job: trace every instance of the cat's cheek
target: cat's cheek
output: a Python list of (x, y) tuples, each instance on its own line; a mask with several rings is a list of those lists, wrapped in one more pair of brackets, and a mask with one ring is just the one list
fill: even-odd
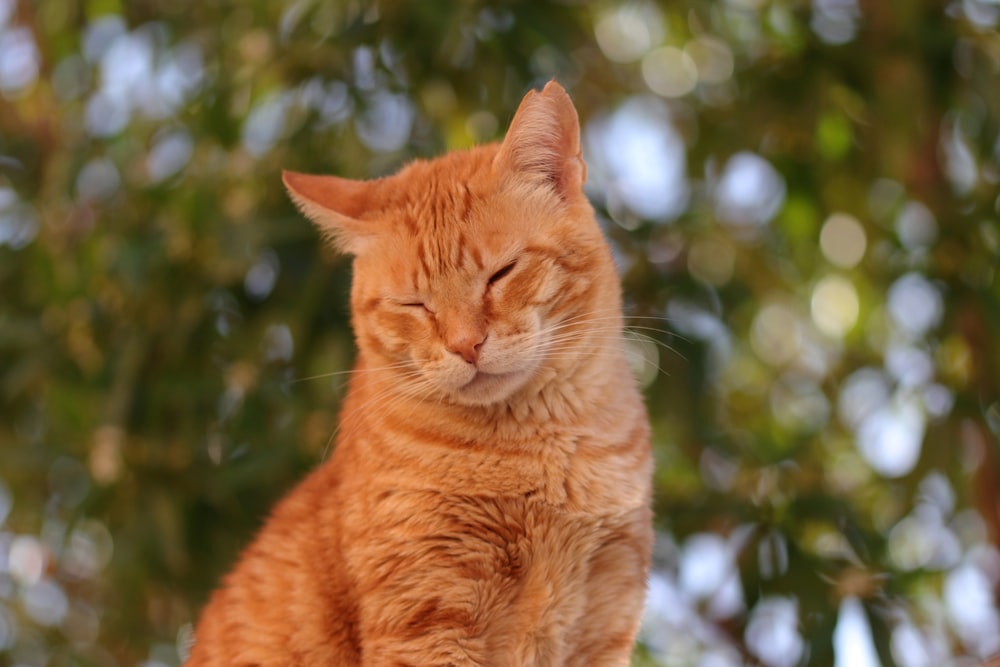
[(547, 336), (543, 333), (541, 316), (535, 308), (529, 308), (516, 319), (503, 326), (497, 326), (483, 347), (479, 364), (481, 370), (491, 373), (507, 373), (534, 370), (544, 356), (544, 351), (547, 346)]
[(517, 310), (523, 313), (534, 312), (546, 313), (551, 308), (551, 304), (560, 299), (560, 294), (567, 289), (566, 281), (562, 279), (560, 275), (551, 271), (538, 273), (528, 284), (518, 285), (516, 290), (512, 290), (506, 295), (507, 299), (501, 306), (508, 311)]
[(399, 345), (372, 330), (359, 330), (359, 345), (364, 349), (383, 359), (395, 359), (399, 358), (401, 350)]
[(424, 328), (416, 316), (407, 312), (399, 312), (392, 310), (380, 311), (375, 317), (373, 324), (379, 330), (391, 335), (394, 339), (411, 340), (419, 336)]
[(367, 348), (392, 361), (417, 360), (419, 349), (426, 346), (430, 334), (427, 325), (419, 320), (420, 318), (412, 314), (386, 310), (375, 313), (364, 321), (359, 331), (367, 344)]

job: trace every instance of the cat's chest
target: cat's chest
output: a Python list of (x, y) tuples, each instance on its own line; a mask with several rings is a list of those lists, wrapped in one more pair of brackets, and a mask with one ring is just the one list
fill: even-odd
[(517, 442), (508, 443), (487, 439), (447, 439), (435, 434), (425, 435), (412, 427), (408, 432), (383, 432), (360, 447), (362, 457), (368, 461), (367, 474), (356, 478), (361, 493), (414, 491), (438, 494), (444, 497), (481, 496), (508, 503), (524, 498), (541, 502), (542, 507), (558, 508), (565, 517), (623, 511), (648, 503), (652, 461), (645, 421), (637, 419), (631, 427), (626, 426), (617, 434), (595, 433), (584, 430), (555, 430), (536, 433)]
[[(386, 497), (379, 518), (372, 517), (351, 549), (353, 572), (364, 583), (388, 592), (385, 604), (395, 604), (401, 598), (442, 600), (441, 605), (463, 609), (468, 615), (468, 628), (474, 628), (492, 664), (500, 666), (565, 664), (570, 639), (595, 612), (596, 592), (622, 587), (624, 581), (645, 581), (643, 554), (648, 548), (649, 515), (646, 507), (610, 514), (574, 512), (525, 496), (503, 498), (419, 492), (398, 492)], [(615, 563), (610, 579), (606, 563)]]
[(554, 505), (532, 495), (502, 497), (444, 493), (437, 491), (399, 491), (381, 492), (365, 509), (361, 509), (348, 518), (360, 556), (359, 564), (372, 561), (363, 553), (373, 549), (391, 562), (399, 553), (411, 553), (445, 569), (478, 573), (477, 578), (497, 578), (522, 589), (534, 580), (556, 584), (560, 579), (579, 580), (584, 574), (581, 570), (601, 548), (619, 538), (637, 515), (648, 511), (646, 502), (629, 509), (610, 508), (604, 511), (572, 511), (563, 504)]

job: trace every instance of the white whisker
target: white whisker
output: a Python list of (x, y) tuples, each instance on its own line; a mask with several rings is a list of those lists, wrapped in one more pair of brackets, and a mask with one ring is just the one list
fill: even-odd
[[(403, 385), (391, 383), (388, 387), (380, 391), (355, 408), (350, 415), (341, 415), (337, 425), (327, 442), (323, 458), (325, 458), (338, 434), (346, 427), (350, 427), (359, 420), (372, 414), (377, 414), (377, 410), (383, 403), (400, 398), (413, 398), (418, 396), (426, 389), (431, 387), (418, 369), (412, 368), (409, 371), (398, 375), (398, 379)], [(392, 370), (410, 365), (405, 363), (364, 370)], [(421, 380), (413, 384), (406, 384), (413, 379)]]
[(310, 376), (296, 378), (289, 381), (290, 384), (332, 377), (375, 372), (404, 368), (411, 365), (409, 362), (400, 362), (395, 364), (391, 364), (384, 366), (360, 369), (356, 368), (348, 370), (337, 371)]

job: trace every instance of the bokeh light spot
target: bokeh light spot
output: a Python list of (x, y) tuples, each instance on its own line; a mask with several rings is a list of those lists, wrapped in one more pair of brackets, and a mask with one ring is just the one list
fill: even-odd
[(0, 0), (0, 29), (4, 28), (8, 23), (13, 15), (15, 7), (16, 0)]
[(889, 398), (889, 387), (888, 382), (882, 372), (874, 368), (864, 367), (852, 373), (845, 381), (839, 394), (838, 413), (841, 420), (851, 428), (857, 428), (863, 420), (887, 402)]
[(781, 176), (767, 160), (754, 153), (745, 151), (733, 155), (726, 163), (718, 182), (716, 194), (716, 212), (720, 219), (731, 224), (745, 226), (756, 226), (765, 224), (773, 218), (780, 209), (785, 197), (785, 183)]
[(861, 603), (856, 597), (845, 597), (840, 604), (833, 639), (835, 659), (834, 667), (878, 667), (881, 663), (874, 645), (871, 627)]
[(924, 407), (930, 417), (935, 418), (942, 418), (947, 416), (951, 411), (955, 402), (955, 397), (953, 392), (947, 387), (941, 384), (935, 383), (925, 387), (923, 393)]
[(656, 343), (643, 335), (626, 333), (625, 350), (627, 360), (632, 371), (642, 387), (647, 387), (655, 380), (659, 373), (659, 351)]
[(22, 592), (22, 598), (25, 610), (29, 616), (37, 623), (44, 626), (55, 626), (61, 624), (68, 610), (68, 600), (64, 591), (55, 581), (45, 578), (31, 586), (25, 588)]
[(691, 247), (688, 254), (688, 270), (697, 278), (713, 286), (722, 286), (729, 282), (734, 273), (736, 254), (733, 246), (725, 237), (708, 237), (697, 240)]
[(642, 2), (624, 4), (607, 10), (598, 17), (595, 23), (595, 35), (597, 43), (607, 58), (615, 62), (626, 63), (636, 61), (663, 39), (663, 23), (661, 11), (652, 4)]
[(372, 94), (364, 111), (355, 121), (358, 136), (371, 150), (389, 152), (401, 149), (409, 139), (416, 114), (413, 104), (406, 96), (385, 91), (379, 91)]
[(255, 157), (260, 157), (270, 150), (284, 134), (286, 116), (293, 101), (293, 95), (286, 91), (279, 94), (272, 95), (255, 106), (247, 116), (242, 129), (242, 142), (247, 151)]
[(853, 217), (844, 213), (835, 213), (824, 222), (820, 235), (820, 246), (824, 256), (831, 263), (839, 267), (847, 269), (856, 266), (861, 260), (865, 254), (867, 242), (865, 231), (861, 224)]
[(706, 35), (702, 35), (691, 40), (684, 46), (684, 52), (690, 57), (696, 68), (699, 82), (710, 84), (720, 84), (726, 82), (732, 76), (734, 69), (734, 56), (728, 45), (720, 39)]
[(946, 576), (944, 584), (944, 599), (951, 624), (968, 648), (978, 655), (985, 656), (1000, 651), (1000, 616), (991, 593), (994, 584), (983, 571), (971, 563), (965, 563), (954, 569)]
[(265, 362), (286, 362), (291, 360), (294, 350), (294, 343), (292, 333), (288, 325), (283, 323), (269, 325), (264, 333), (262, 344)]
[(820, 280), (814, 288), (811, 300), (811, 312), (812, 318), (818, 329), (832, 338), (840, 339), (853, 328), (857, 321), (860, 307), (857, 291), (848, 279), (837, 275), (829, 275)]
[(752, 611), (745, 632), (746, 647), (768, 667), (791, 667), (798, 664), (804, 649), (804, 641), (798, 629), (798, 605), (796, 599), (773, 596), (762, 597)]
[(875, 411), (862, 421), (856, 434), (859, 451), (877, 473), (888, 478), (896, 478), (908, 474), (915, 466), (919, 458), (925, 431), (925, 419), (920, 402), (912, 397), (897, 397)]
[(898, 279), (890, 288), (888, 294), (888, 310), (893, 322), (899, 330), (915, 338), (922, 337), (939, 324), (943, 315), (944, 306), (941, 292), (920, 273), (908, 273)]
[(88, 132), (93, 136), (103, 138), (110, 137), (119, 133), (128, 125), (131, 115), (129, 108), (122, 104), (118, 103), (105, 93), (97, 93), (88, 100), (85, 111), (85, 122)]
[(248, 296), (257, 301), (264, 299), (269, 295), (274, 287), (278, 275), (280, 264), (278, 256), (271, 248), (264, 249), (258, 258), (245, 274), (244, 281), (244, 289)]
[(31, 31), (25, 28), (0, 30), (0, 93), (8, 97), (13, 97), (34, 85), (37, 80), (39, 72), (39, 55)]
[(686, 540), (680, 557), (679, 568), (679, 584), (689, 594), (696, 597), (706, 597), (715, 592), (726, 578), (733, 565), (726, 542), (720, 535), (701, 533), (692, 536)]
[(48, 560), (47, 554), (41, 543), (34, 536), (17, 536), (11, 544), (7, 560), (10, 574), (17, 581), (25, 586), (32, 586), (39, 582), (45, 570)]
[(181, 129), (167, 132), (157, 139), (146, 158), (146, 171), (151, 183), (160, 183), (176, 174), (187, 165), (193, 153), (194, 145), (189, 133), (185, 130)]
[(762, 360), (776, 366), (780, 366), (792, 360), (797, 354), (800, 346), (799, 321), (797, 314), (788, 306), (779, 302), (766, 304), (758, 313), (751, 326), (750, 339), (753, 350)]
[(860, 11), (855, 0), (813, 0), (812, 5), (813, 10), (811, 26), (815, 33), (825, 42), (832, 44), (844, 44), (854, 39), (857, 31), (857, 23), (860, 16)]
[(934, 364), (932, 358), (927, 352), (912, 345), (891, 344), (886, 352), (885, 357), (886, 368), (902, 387), (909, 388), (921, 387), (932, 379), (934, 371)]
[(698, 71), (695, 62), (686, 52), (672, 46), (664, 46), (648, 53), (642, 60), (642, 75), (647, 84), (652, 91), (664, 97), (671, 98), (681, 97), (691, 92), (697, 84), (698, 78)]
[(789, 568), (787, 539), (779, 532), (775, 531), (761, 538), (758, 544), (758, 554), (759, 570), (762, 577), (768, 579), (784, 574)]
[(75, 579), (83, 580), (96, 578), (110, 562), (113, 554), (114, 542), (111, 534), (103, 523), (92, 519), (88, 519), (81, 522), (71, 533), (61, 560), (61, 565), (66, 574)]
[(909, 201), (902, 207), (895, 220), (895, 228), (901, 244), (908, 249), (915, 250), (929, 246), (937, 238), (937, 222), (933, 214), (928, 207), (918, 201)]
[(893, 527), (888, 536), (889, 557), (897, 567), (907, 571), (913, 571), (926, 565), (930, 560), (934, 552), (933, 534), (924, 528), (920, 520), (912, 516), (907, 516)]
[(23, 248), (30, 244), (36, 237), (40, 226), (37, 213), (33, 207), (26, 203), (21, 201), (13, 190), (0, 185), (0, 245), (6, 245), (16, 250)]
[(113, 196), (120, 187), (121, 179), (117, 167), (108, 158), (95, 158), (85, 164), (78, 174), (76, 182), (76, 190), (78, 199), (85, 202), (98, 202), (106, 200)]
[(586, 131), (588, 172), (590, 185), (610, 198), (615, 196), (632, 211), (648, 219), (662, 221), (672, 219), (681, 213), (688, 203), (689, 187), (686, 175), (686, 150), (682, 140), (672, 123), (669, 112), (662, 100), (651, 96), (630, 98), (609, 117), (591, 120)]
[(104, 14), (88, 23), (84, 30), (83, 39), (83, 54), (90, 62), (98, 62), (118, 37), (126, 32), (126, 27), (123, 17), (117, 14)]

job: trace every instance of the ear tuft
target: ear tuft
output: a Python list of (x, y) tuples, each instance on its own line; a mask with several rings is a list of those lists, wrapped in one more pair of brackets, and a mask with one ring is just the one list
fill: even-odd
[(497, 163), (531, 178), (552, 186), (561, 197), (568, 198), (580, 191), (586, 177), (586, 167), (581, 152), (579, 122), (576, 110), (569, 96), (555, 80), (548, 82), (540, 92), (530, 91), (524, 97), (516, 112), (497, 158)]
[(362, 251), (373, 234), (372, 224), (359, 219), (368, 208), (371, 186), (369, 181), (358, 181), (331, 176), (311, 175), (288, 171), (282, 171), (282, 180), (292, 200), (304, 215), (317, 225), (323, 235), (343, 252), (355, 255)]

